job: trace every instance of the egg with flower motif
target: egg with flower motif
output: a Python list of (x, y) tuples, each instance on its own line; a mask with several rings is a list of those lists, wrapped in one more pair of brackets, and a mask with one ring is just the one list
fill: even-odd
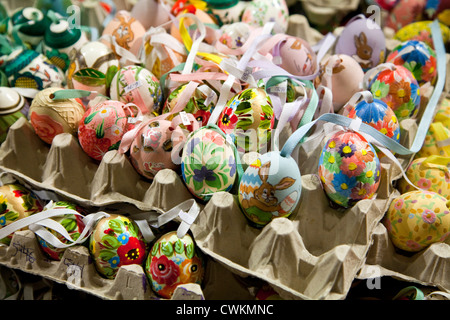
[[(427, 44), (432, 48), (434, 48), (434, 44), (432, 39), (431, 28), (432, 21), (416, 21), (405, 26), (396, 32), (394, 38), (402, 42), (413, 40), (421, 41)], [(444, 44), (450, 40), (450, 31), (449, 27), (441, 23), (439, 23), (442, 36)]]
[(191, 133), (188, 137), (184, 146), (181, 161), (181, 169), (182, 177), (187, 187), (193, 195), (202, 200), (209, 200), (214, 193), (221, 191), (230, 191), (235, 183), (238, 168), (236, 163), (235, 146), (228, 141), (223, 133), (217, 127), (209, 126), (205, 126)]
[(416, 154), (416, 158), (425, 157), (436, 155), (446, 157), (450, 157), (450, 146), (447, 142), (450, 137), (450, 130), (445, 127), (443, 123), (439, 122), (432, 122), (427, 132), (422, 146), (420, 150)]
[(171, 298), (176, 287), (182, 284), (193, 283), (201, 285), (202, 283), (205, 271), (205, 262), (201, 252), (197, 248), (193, 239), (188, 233), (180, 239), (176, 231), (172, 231), (161, 236), (155, 243), (150, 251), (145, 263), (145, 272), (154, 292), (160, 296), (167, 299)]
[(132, 66), (126, 66), (120, 69), (115, 75), (110, 86), (110, 96), (112, 100), (117, 100), (126, 103), (133, 103), (137, 105), (143, 114), (147, 114), (156, 110), (159, 102), (160, 92), (159, 80), (148, 70), (140, 66), (130, 65)]
[[(18, 220), (39, 212), (42, 211), (43, 207), (41, 202), (32, 191), (18, 184), (6, 184), (0, 187), (0, 229)], [(11, 234), (0, 240), (1, 243), (9, 245), (14, 234)]]
[(424, 42), (415, 40), (410, 40), (400, 44), (394, 48), (388, 56), (385, 62), (389, 62), (406, 67), (414, 76), (420, 86), (428, 82), (432, 85), (434, 85), (437, 77), (437, 60), (435, 51), (428, 45)]
[(172, 127), (172, 122), (165, 120), (158, 120), (149, 123), (139, 130), (130, 148), (130, 160), (136, 170), (143, 176), (148, 179), (153, 179), (157, 172), (163, 169), (168, 169), (177, 170), (179, 167), (182, 149), (186, 137), (182, 129), (178, 126), (175, 128)]
[(112, 214), (108, 217), (104, 217), (97, 222), (89, 239), (89, 250), (97, 270), (101, 275), (109, 279), (114, 279), (118, 271), (121, 266), (134, 264), (143, 266), (147, 255), (147, 245), (137, 224), (131, 219), (123, 215)]
[(289, 217), (296, 207), (299, 201), (301, 193), (301, 175), (296, 161), (291, 157), (286, 157), (280, 156), (279, 152), (268, 152), (258, 157), (258, 159), (248, 166), (241, 179), (239, 186), (239, 202), (244, 214), (248, 219), (251, 225), (258, 227), (263, 227), (269, 223), (274, 219), (280, 217)]
[[(63, 214), (65, 215), (51, 217), (51, 219), (62, 226), (67, 232), (74, 242), (77, 240), (84, 229), (85, 225), (81, 216), (74, 214)], [(38, 235), (37, 236), (38, 242), (42, 250), (50, 259), (60, 261), (65, 251), (65, 248), (61, 248), (55, 247), (46, 241)], [(61, 201), (57, 202), (51, 203), (44, 207), (43, 211), (52, 210), (69, 209), (74, 210), (81, 214), (87, 213), (80, 207), (72, 203)], [(48, 231), (64, 244), (68, 244), (70, 242), (62, 235), (53, 229), (47, 228)]]
[(230, 24), (226, 24), (221, 27), (219, 31), (219, 37), (218, 41), (226, 46), (231, 49), (236, 49), (242, 47), (249, 37), (251, 32), (253, 29), (249, 24), (242, 22), (235, 22)]
[(347, 208), (351, 207), (361, 200), (373, 198), (378, 188), (380, 181), (380, 162), (375, 150), (371, 144), (361, 135), (351, 130), (341, 130), (331, 136), (326, 142), (322, 150), (318, 165), (318, 174), (325, 193), (332, 202), (342, 207)]
[(83, 150), (92, 158), (99, 161), (103, 158), (104, 154), (111, 150), (117, 150), (124, 134), (129, 130), (133, 129), (135, 125), (128, 122), (128, 118), (137, 116), (137, 106), (129, 106), (119, 101), (108, 100), (89, 108), (84, 114), (80, 122), (78, 129), (78, 140)]
[(420, 106), (420, 90), (419, 85), (413, 74), (405, 67), (400, 65), (394, 65), (390, 62), (378, 72), (371, 81), (368, 88), (372, 93), (374, 98), (382, 101), (388, 105), (394, 112), (397, 117), (398, 121), (416, 116)]
[(422, 250), (434, 243), (443, 242), (447, 239), (450, 234), (450, 212), (447, 205), (448, 201), (446, 198), (434, 192), (422, 190), (417, 190), (408, 192), (394, 199), (391, 203), (383, 221), (392, 242), (396, 248), (410, 252), (417, 252)]
[(239, 151), (250, 152), (259, 152), (267, 149), (271, 137), (271, 133), (274, 126), (275, 118), (271, 100), (264, 88), (248, 88), (243, 90), (228, 101), (219, 118), (218, 123), (219, 128), (234, 141)]
[(242, 13), (241, 21), (255, 27), (263, 27), (266, 23), (271, 22), (276, 22), (273, 30), (276, 33), (286, 33), (288, 26), (289, 10), (287, 4), (285, 0), (255, 0), (248, 3)]

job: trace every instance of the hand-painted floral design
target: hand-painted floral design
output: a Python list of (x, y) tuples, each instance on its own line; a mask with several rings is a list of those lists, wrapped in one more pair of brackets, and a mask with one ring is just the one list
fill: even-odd
[(51, 144), (55, 136), (59, 134), (64, 132), (64, 129), (61, 124), (52, 119), (49, 115), (39, 114), (35, 112), (31, 112), (30, 121), (37, 135), (46, 143)]
[(374, 149), (363, 137), (356, 133), (350, 130), (348, 131), (340, 131), (334, 134), (325, 144), (319, 161), (318, 170), (318, 174), (327, 197), (335, 203), (345, 208), (351, 207), (359, 201), (365, 199), (372, 199), (377, 190), (380, 179), (380, 165), (379, 160)]

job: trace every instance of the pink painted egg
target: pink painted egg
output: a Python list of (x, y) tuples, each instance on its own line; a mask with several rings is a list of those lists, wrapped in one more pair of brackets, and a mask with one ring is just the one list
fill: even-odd
[(304, 76), (311, 75), (315, 73), (317, 68), (317, 58), (315, 53), (312, 49), (308, 42), (302, 39), (297, 37), (290, 36), (280, 45), (279, 52), (282, 61), (280, 66), (290, 73), (296, 75), (300, 76)]

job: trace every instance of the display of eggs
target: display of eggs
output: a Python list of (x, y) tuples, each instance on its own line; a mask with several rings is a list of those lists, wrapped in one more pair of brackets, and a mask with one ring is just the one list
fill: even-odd
[(231, 49), (236, 49), (242, 47), (249, 37), (252, 30), (252, 28), (249, 24), (242, 22), (233, 22), (235, 23), (227, 24), (223, 25), (220, 29), (220, 35), (218, 41)]
[(277, 152), (269, 152), (262, 155), (255, 161), (248, 166), (241, 179), (239, 187), (239, 204), (244, 214), (249, 220), (250, 224), (258, 227), (262, 227), (269, 223), (274, 219), (280, 217), (289, 217), (296, 207), (299, 201), (301, 193), (301, 175), (297, 164), (292, 157), (283, 157)]
[(448, 199), (434, 192), (422, 190), (418, 190), (405, 193), (394, 199), (390, 205), (383, 222), (395, 247), (410, 252), (417, 252), (424, 249), (434, 243), (443, 242), (447, 239), (450, 234), (450, 212), (447, 206)]
[(241, 21), (255, 27), (263, 27), (266, 23), (274, 21), (275, 25), (273, 31), (276, 33), (285, 33), (288, 27), (289, 11), (288, 7), (285, 0), (255, 0), (248, 3), (242, 13)]
[(132, 103), (138, 106), (143, 114), (151, 113), (157, 109), (160, 95), (160, 90), (159, 81), (154, 74), (153, 74), (148, 70), (142, 67), (132, 65), (123, 67), (116, 73), (110, 85), (110, 96), (112, 100), (117, 100), (126, 103)]
[(252, 151), (259, 152), (263, 150), (267, 150), (271, 137), (271, 133), (274, 126), (275, 118), (271, 100), (264, 88), (249, 88), (243, 90), (228, 101), (219, 118), (218, 123), (218, 127), (228, 136), (233, 140), (239, 151), (250, 152)]
[(373, 19), (357, 16), (357, 18), (350, 21), (339, 36), (335, 48), (335, 54), (345, 54), (354, 58), (361, 66), (364, 71), (366, 71), (376, 66), (384, 61), (386, 52), (386, 40), (383, 32), (381, 28)]
[[(85, 225), (81, 216), (74, 214), (65, 214), (60, 216), (55, 216), (51, 218), (54, 221), (64, 227), (64, 228), (72, 239), (74, 242), (79, 238), (85, 227)], [(61, 248), (55, 247), (51, 244), (46, 241), (37, 234), (37, 239), (40, 246), (44, 253), (53, 260), (60, 261), (65, 251), (65, 248)], [(68, 202), (63, 201), (59, 201), (50, 204), (44, 207), (43, 211), (49, 210), (68, 209), (74, 210), (81, 214), (85, 214), (85, 211), (76, 205)], [(48, 228), (46, 229), (65, 245), (71, 243), (62, 235), (53, 229)]]
[(31, 104), (28, 116), (36, 134), (46, 143), (51, 144), (55, 136), (61, 133), (69, 133), (75, 136), (77, 135), (78, 127), (80, 121), (85, 113), (85, 109), (81, 101), (77, 99), (52, 100), (55, 92), (64, 89), (58, 88), (47, 88), (37, 93)]
[[(422, 190), (431, 191), (437, 193), (450, 200), (450, 171), (447, 165), (449, 159), (445, 157), (432, 156), (414, 159), (413, 161), (408, 167), (406, 171), (406, 175), (410, 182)], [(397, 187), (402, 194), (415, 190), (403, 177), (398, 182)]]
[[(22, 219), (31, 215), (42, 211), (43, 207), (41, 202), (33, 192), (18, 184), (6, 184), (1, 186), (0, 187), (0, 229), (20, 219)], [(1, 243), (9, 245), (14, 234), (11, 234), (0, 240)]]
[(214, 129), (207, 127), (202, 127), (189, 135), (184, 146), (181, 161), (181, 169), (182, 177), (187, 187), (193, 195), (202, 200), (209, 200), (214, 193), (221, 191), (231, 191), (236, 179), (237, 165), (235, 155), (235, 149), (234, 145), (230, 144), (224, 136), (218, 129)]
[(435, 51), (428, 45), (424, 42), (415, 40), (410, 40), (400, 44), (394, 48), (388, 56), (385, 62), (389, 62), (406, 67), (414, 76), (420, 86), (428, 82), (432, 85), (434, 85), (437, 77), (437, 60)]
[(113, 150), (117, 150), (124, 134), (129, 130), (133, 129), (135, 125), (128, 122), (128, 118), (137, 116), (137, 112), (133, 112), (132, 107), (125, 107), (125, 104), (119, 101), (108, 100), (89, 108), (84, 114), (80, 122), (78, 129), (78, 140), (83, 150), (92, 158), (100, 162), (106, 152)]
[(94, 262), (96, 268), (99, 273), (106, 278), (111, 279), (115, 278), (120, 267), (126, 265), (134, 264), (143, 266), (147, 255), (147, 245), (137, 224), (129, 218), (123, 215), (116, 214), (112, 214), (108, 217), (104, 217), (97, 222), (89, 239), (89, 250)]
[(317, 58), (316, 54), (307, 41), (304, 40), (298, 37), (288, 36), (286, 40), (279, 46), (279, 53), (281, 58), (281, 62), (280, 66), (288, 72), (294, 75), (301, 76), (306, 76), (314, 74), (317, 70)]
[(159, 296), (167, 299), (171, 298), (176, 287), (182, 284), (193, 283), (202, 284), (205, 271), (205, 262), (201, 253), (197, 248), (193, 238), (188, 234), (179, 239), (176, 231), (164, 234), (156, 241), (150, 251), (145, 263), (145, 272), (152, 288)]
[(377, 191), (380, 181), (380, 162), (375, 150), (371, 144), (361, 135), (351, 130), (340, 130), (329, 138), (326, 142), (322, 150), (318, 165), (318, 174), (325, 193), (332, 202), (342, 207), (347, 208), (351, 207), (361, 200), (368, 199), (372, 199)]
[(167, 169), (178, 170), (181, 161), (180, 159), (182, 150), (186, 137), (182, 129), (178, 126), (175, 128), (172, 127), (172, 122), (165, 120), (157, 120), (150, 123), (142, 128), (137, 134), (130, 148), (130, 159), (137, 172), (148, 179), (153, 179), (157, 172), (163, 169)]
[(393, 110), (399, 121), (410, 118), (415, 117), (419, 110), (421, 98), (419, 85), (413, 74), (405, 67), (401, 65), (394, 65), (390, 64), (382, 68), (371, 81), (369, 85), (369, 89), (372, 93), (374, 98), (378, 99), (384, 102)]

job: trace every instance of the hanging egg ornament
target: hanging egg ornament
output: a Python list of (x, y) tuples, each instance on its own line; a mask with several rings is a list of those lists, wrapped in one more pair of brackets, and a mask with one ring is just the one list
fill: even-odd
[(275, 23), (273, 30), (276, 33), (285, 33), (288, 27), (289, 11), (288, 7), (285, 0), (255, 0), (248, 3), (245, 7), (242, 14), (241, 21), (250, 25), (254, 27), (263, 27), (266, 23), (274, 21)]
[[(74, 242), (76, 241), (85, 228), (85, 225), (82, 218), (78, 215), (74, 214), (63, 214), (65, 215), (51, 217), (51, 219), (62, 226), (67, 232)], [(53, 260), (60, 261), (62, 258), (66, 248), (61, 248), (55, 247), (46, 241), (41, 237), (37, 234), (37, 239), (40, 246), (44, 253)], [(68, 209), (74, 210), (81, 214), (85, 214), (84, 210), (76, 205), (68, 202), (63, 201), (59, 201), (50, 204), (44, 207), (43, 211), (49, 210)], [(58, 232), (53, 229), (47, 228), (46, 229), (64, 244), (71, 243), (65, 237)]]
[(435, 51), (428, 45), (424, 42), (415, 40), (410, 40), (400, 44), (394, 48), (388, 56), (385, 62), (389, 62), (406, 67), (413, 74), (420, 86), (428, 82), (432, 85), (434, 85), (437, 77), (437, 60)]
[(268, 152), (258, 157), (258, 159), (248, 166), (241, 179), (239, 187), (239, 202), (244, 214), (249, 220), (250, 224), (256, 227), (263, 227), (274, 219), (280, 217), (289, 217), (296, 207), (299, 201), (301, 193), (301, 176), (296, 161), (291, 157), (283, 157), (277, 152)]
[(170, 299), (176, 287), (182, 284), (193, 283), (201, 285), (204, 277), (205, 269), (205, 262), (201, 253), (197, 248), (193, 238), (188, 234), (179, 239), (176, 232), (169, 232), (160, 237), (155, 243), (150, 251), (145, 263), (145, 272), (152, 288), (154, 292), (163, 298)]
[(318, 172), (321, 183), (325, 193), (332, 202), (344, 208), (351, 207), (361, 200), (373, 198), (377, 190), (380, 180), (380, 162), (375, 150), (371, 144), (367, 142), (365, 138), (356, 132), (349, 130), (341, 130), (330, 137), (324, 145), (319, 161), (318, 168)]
[(239, 151), (249, 152), (253, 151), (258, 152), (262, 150), (267, 150), (268, 144), (270, 142), (272, 130), (274, 126), (275, 118), (271, 100), (264, 88), (248, 88), (243, 90), (228, 101), (218, 120), (218, 127), (233, 140)]
[(337, 54), (345, 54), (354, 58), (361, 66), (364, 72), (372, 68), (383, 62), (384, 62), (386, 51), (386, 40), (383, 32), (380, 26), (373, 19), (367, 18), (361, 15), (358, 15), (345, 26), (336, 43), (335, 52)]
[(92, 158), (96, 160), (101, 161), (105, 153), (112, 150), (117, 150), (121, 142), (123, 135), (129, 130), (134, 129), (134, 124), (128, 123), (128, 118), (137, 116), (137, 107), (130, 106), (126, 107), (125, 104), (119, 101), (108, 100), (89, 108), (84, 114), (80, 122), (78, 129), (78, 136), (79, 142), (83, 150)]
[(384, 102), (393, 110), (399, 121), (413, 117), (417, 115), (420, 105), (420, 90), (419, 85), (413, 74), (408, 69), (401, 65), (396, 65), (388, 64), (380, 70), (370, 82), (369, 89), (372, 93), (374, 98), (381, 100)]
[(202, 127), (189, 135), (184, 146), (181, 161), (181, 171), (183, 180), (191, 193), (201, 200), (209, 200), (213, 193), (224, 191), (230, 191), (235, 183), (237, 172), (237, 163), (235, 155), (235, 146), (230, 144), (224, 136), (222, 132), (218, 132), (218, 130), (207, 127)]
[[(0, 229), (18, 220), (42, 211), (43, 207), (41, 202), (32, 191), (18, 184), (6, 184), (1, 186), (0, 187)], [(14, 234), (11, 234), (0, 240), (0, 244), (4, 244), (9, 245)]]
[(160, 88), (159, 81), (154, 74), (153, 74), (148, 70), (142, 67), (132, 65), (123, 67), (116, 73), (111, 83), (110, 90), (110, 96), (112, 100), (117, 100), (126, 103), (133, 103), (137, 105), (143, 114), (151, 113), (151, 112), (156, 111), (160, 94)]
[(45, 31), (51, 22), (49, 18), (40, 10), (38, 8), (30, 7), (27, 7), (20, 9), (13, 13), (8, 22), (8, 34), (12, 37), (13, 28), (18, 28), (17, 33), (21, 40), (33, 48), (39, 45), (43, 38), (45, 33)]
[(163, 169), (168, 169), (177, 170), (179, 167), (179, 161), (184, 143), (186, 138), (182, 129), (178, 126), (175, 128), (172, 127), (172, 122), (165, 120), (158, 120), (150, 123), (141, 129), (136, 136), (130, 148), (130, 159), (137, 172), (148, 179), (153, 179), (157, 172)]
[(392, 201), (383, 222), (393, 243), (396, 248), (410, 252), (418, 252), (425, 249), (429, 246), (434, 243), (444, 242), (450, 234), (450, 212), (448, 206), (448, 200), (444, 197), (434, 192), (420, 190), (408, 192), (399, 196)]
[(289, 36), (286, 40), (281, 43), (279, 47), (279, 54), (281, 58), (281, 62), (280, 67), (281, 67), (290, 73), (299, 76), (306, 76), (311, 75), (315, 73), (317, 68), (317, 57), (315, 53), (307, 41), (297, 37)]

